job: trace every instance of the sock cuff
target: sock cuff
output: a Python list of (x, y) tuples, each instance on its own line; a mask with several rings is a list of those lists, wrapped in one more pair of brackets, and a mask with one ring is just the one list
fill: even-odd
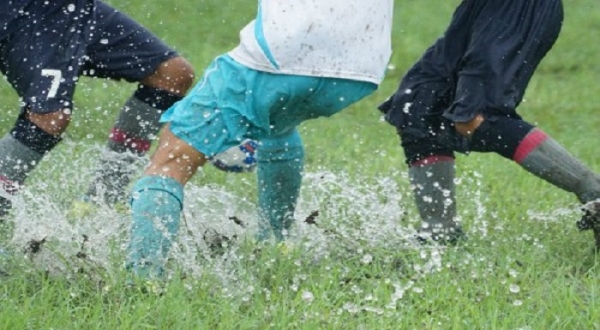
[(162, 126), (160, 122), (160, 117), (164, 111), (147, 102), (140, 100), (137, 93), (129, 98), (121, 110), (117, 119), (111, 130), (109, 137), (109, 148), (119, 152), (130, 151), (135, 153), (144, 154), (150, 149), (151, 143)]
[(433, 155), (418, 160), (413, 162), (408, 165), (411, 167), (421, 167), (431, 165), (438, 163), (447, 162), (454, 162), (455, 158), (453, 156), (439, 155)]
[(109, 140), (114, 143), (121, 146), (125, 147), (138, 153), (146, 153), (150, 149), (152, 141), (148, 139), (143, 138), (139, 138), (117, 127), (113, 127), (110, 132), (109, 136)]
[(165, 90), (159, 89), (149, 86), (140, 84), (134, 94), (134, 97), (156, 109), (163, 111), (169, 108), (176, 102), (182, 99), (182, 96), (177, 95), (172, 93)]
[(534, 126), (529, 123), (519, 119), (504, 117), (490, 117), (483, 121), (473, 134), (469, 142), (469, 147), (471, 151), (484, 152), (494, 152), (508, 159), (512, 159), (518, 147), (528, 134), (532, 132)]
[(539, 129), (535, 129), (528, 133), (518, 146), (512, 158), (516, 163), (522, 163), (526, 157), (542, 143), (547, 140), (548, 136), (546, 133)]
[(52, 135), (43, 130), (26, 118), (24, 114), (21, 114), (17, 120), (10, 134), (14, 139), (34, 151), (40, 154), (44, 154), (52, 149), (61, 141), (61, 137)]
[(132, 200), (136, 198), (135, 195), (140, 192), (149, 190), (160, 191), (167, 193), (174, 197), (178, 201), (180, 209), (180, 211), (183, 207), (184, 195), (183, 186), (176, 180), (170, 177), (162, 176), (151, 175), (149, 176), (145, 176), (139, 179), (135, 184), (132, 190)]

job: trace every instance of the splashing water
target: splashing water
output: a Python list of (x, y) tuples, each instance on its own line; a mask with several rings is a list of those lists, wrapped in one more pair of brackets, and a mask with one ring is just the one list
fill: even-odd
[[(394, 291), (385, 306), (392, 309), (420, 277), (442, 270), (444, 249), (418, 246), (414, 239), (419, 221), (415, 211), (411, 209), (413, 202), (408, 183), (389, 177), (355, 178), (345, 173), (321, 171), (305, 174), (296, 213), (297, 221), (290, 236), (290, 246), (299, 246), (302, 251), (310, 251), (310, 255), (297, 260), (298, 274), (291, 283), (307, 302), (318, 299), (309, 288), (303, 287), (305, 279), (302, 274), (303, 265), (330, 259), (344, 260), (352, 259), (359, 265), (368, 265), (383, 260), (392, 264), (399, 255), (412, 254), (410, 280), (393, 280)], [(111, 275), (122, 270), (130, 223), (128, 213), (101, 204), (92, 215), (73, 220), (68, 214), (72, 201), (82, 196), (93, 176), (95, 162), (103, 147), (66, 141), (42, 162), (16, 200), (13, 214), (14, 230), (10, 245), (18, 251), (26, 249), (35, 266), (56, 274), (69, 276), (82, 268)], [(186, 203), (183, 213), (178, 240), (171, 252), (172, 265), (194, 279), (208, 272), (223, 282), (222, 295), (248, 296), (257, 289), (248, 284), (253, 274), (239, 265), (255, 258), (241, 250), (240, 245), (244, 240), (253, 239), (257, 224), (254, 179), (231, 173), (235, 188), (214, 184), (200, 185), (194, 181), (186, 186)], [(469, 201), (475, 215), (467, 228), (479, 235), (487, 235), (487, 220), (490, 216), (479, 190), (471, 191)], [(489, 262), (482, 258), (464, 256), (463, 265)], [(375, 307), (360, 304), (345, 308), (347, 312), (357, 310), (365, 311)], [(477, 187), (478, 176), (469, 176), (467, 184), (471, 187)], [(214, 245), (227, 246), (221, 254), (214, 255)], [(371, 292), (356, 292), (356, 296), (367, 297)], [(423, 291), (420, 287), (410, 292), (417, 295)], [(134, 169), (140, 174), (142, 163)], [(534, 221), (542, 216), (531, 214)], [(478, 278), (486, 274), (473, 274)], [(364, 298), (365, 304), (372, 302)]]
[[(72, 201), (82, 196), (93, 176), (95, 161), (103, 148), (67, 140), (41, 163), (14, 202), (14, 230), (11, 244), (18, 249), (30, 248), (31, 243), (40, 243), (43, 247), (34, 257), (45, 268), (50, 268), (59, 273), (67, 271), (72, 265), (67, 261), (80, 259), (109, 270), (123, 260), (130, 222), (127, 214), (105, 205), (100, 205), (94, 213), (81, 219), (70, 219), (68, 214)], [(403, 191), (395, 181), (385, 177), (367, 180), (353, 180), (348, 175), (329, 172), (306, 173), (296, 215), (296, 219), (306, 219), (317, 211), (317, 224), (297, 221), (291, 240), (315, 251), (317, 256), (326, 254), (333, 250), (358, 252), (363, 263), (367, 264), (375, 257), (369, 252), (372, 248), (385, 245), (393, 248), (413, 246), (411, 239), (416, 231), (400, 221), (406, 216), (405, 200), (410, 201), (408, 190)], [(212, 240), (226, 238), (232, 246), (239, 240), (251, 238), (256, 229), (255, 200), (245, 197), (243, 191), (254, 191), (253, 180), (237, 191), (229, 191), (224, 187), (212, 184), (200, 186), (192, 183), (186, 187), (186, 205), (183, 213), (179, 239), (172, 252), (172, 259), (189, 274), (201, 274), (204, 267), (198, 260), (198, 256), (209, 257)], [(136, 170), (140, 171), (142, 165), (138, 164)]]

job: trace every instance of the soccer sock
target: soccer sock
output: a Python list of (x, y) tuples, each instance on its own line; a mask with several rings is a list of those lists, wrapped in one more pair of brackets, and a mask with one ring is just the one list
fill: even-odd
[(9, 133), (0, 140), (0, 216), (5, 216), (12, 205), (11, 201), (12, 196), (16, 194), (23, 183), (27, 175), (43, 157), (43, 155), (29, 148), (13, 138)]
[(455, 187), (454, 179), (455, 175), (455, 162), (453, 157), (443, 156), (431, 156), (411, 164), (408, 171), (411, 184), (413, 187), (413, 192), (419, 213), (423, 222), (420, 231), (426, 233), (431, 234), (434, 240), (438, 240), (442, 238), (441, 236), (449, 234), (457, 229), (457, 224), (455, 221), (456, 214)]
[(581, 203), (585, 203), (600, 198), (600, 176), (594, 173), (544, 132), (538, 129), (533, 129), (519, 145), (514, 154), (513, 160), (522, 166), (525, 170), (566, 191), (574, 193)]
[(550, 183), (562, 189), (575, 194), (580, 201), (584, 203), (600, 198), (600, 177), (584, 165), (554, 140), (541, 130), (524, 121), (505, 117), (501, 117), (493, 120), (485, 120), (474, 133), (470, 142), (473, 151), (492, 151), (516, 162), (529, 172)]
[(136, 169), (136, 160), (150, 149), (151, 143), (162, 126), (159, 122), (162, 113), (182, 97), (141, 84), (137, 90), (124, 105), (111, 131), (106, 151), (103, 153), (96, 171), (95, 177), (86, 194), (86, 199), (91, 199), (100, 202), (111, 204), (124, 199), (126, 187), (129, 183)]
[(60, 137), (54, 136), (45, 132), (21, 115), (16, 122), (14, 127), (11, 132), (0, 139), (0, 216), (4, 216), (11, 207), (11, 197), (16, 194), (28, 175), (38, 164), (47, 152), (54, 148), (61, 141)]
[(155, 176), (145, 176), (136, 182), (132, 190), (131, 209), (133, 222), (128, 250), (128, 256), (127, 267), (139, 276), (161, 276), (172, 242), (176, 238), (179, 227), (180, 213), (183, 206), (183, 186), (177, 181), (169, 177)]
[(301, 139), (297, 131), (287, 136), (261, 140), (257, 152), (258, 165), (257, 169), (259, 200), (259, 227), (258, 240), (267, 240), (273, 232), (277, 241), (284, 240), (288, 231), (294, 220), (294, 213), (301, 185), (304, 156), (304, 151)]

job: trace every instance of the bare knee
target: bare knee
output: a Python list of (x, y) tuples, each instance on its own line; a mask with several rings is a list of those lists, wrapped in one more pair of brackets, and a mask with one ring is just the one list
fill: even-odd
[(455, 128), (458, 133), (466, 137), (471, 137), (477, 128), (482, 124), (485, 119), (482, 115), (477, 115), (476, 117), (471, 120), (467, 122), (456, 122), (455, 124)]
[(149, 164), (145, 171), (145, 175), (154, 175), (167, 176), (172, 178), (184, 185), (196, 172), (199, 167), (204, 165), (206, 161), (206, 157), (200, 152), (182, 140), (176, 137), (167, 127), (162, 132), (157, 149), (152, 156)]
[(141, 83), (145, 85), (164, 90), (176, 95), (184, 96), (193, 83), (195, 75), (192, 65), (183, 57), (174, 57), (160, 64), (154, 72), (142, 80)]
[(65, 131), (69, 124), (71, 119), (71, 109), (66, 109), (64, 110), (56, 111), (56, 112), (40, 114), (36, 113), (27, 112), (25, 115), (27, 119), (45, 132), (51, 135), (56, 136), (60, 135)]

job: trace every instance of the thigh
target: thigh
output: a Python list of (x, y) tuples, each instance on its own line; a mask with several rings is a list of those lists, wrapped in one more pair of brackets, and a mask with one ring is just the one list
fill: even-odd
[(509, 0), (505, 1), (486, 1), (486, 6), (480, 9), (473, 30), (469, 46), (460, 68), (454, 103), (446, 113), (446, 117), (454, 121), (461, 122), (471, 120), (477, 113), (517, 116), (515, 110), (521, 101), (526, 88), (537, 66), (556, 41), (561, 28), (563, 17), (562, 4), (560, 0), (531, 1)]
[(479, 6), (485, 1), (464, 0), (456, 9), (448, 26), (443, 35), (430, 46), (421, 57), (408, 71), (403, 77), (396, 92), (378, 108), (385, 114), (385, 120), (412, 139), (423, 139), (430, 135), (433, 127), (439, 127), (443, 119), (441, 116), (452, 103), (457, 82), (457, 73), (468, 48), (473, 26)]
[(330, 116), (376, 90), (376, 84), (338, 79), (271, 74), (250, 69), (234, 61), (229, 56), (220, 56), (205, 71), (203, 77), (185, 98), (173, 106), (162, 116), (161, 121), (170, 124), (170, 129), (176, 136), (206, 155), (210, 157), (238, 144), (247, 138), (259, 140), (269, 136), (277, 136), (291, 133), (299, 123), (305, 120), (322, 116)]
[(287, 134), (304, 121), (320, 117), (328, 117), (333, 115), (377, 90), (377, 85), (373, 83), (343, 79), (305, 76), (281, 75), (260, 72), (252, 83), (257, 93), (253, 93), (253, 98), (249, 101), (252, 106), (252, 110), (257, 112), (256, 117), (267, 119), (269, 134)]
[[(375, 84), (368, 82), (334, 78), (319, 78), (319, 87), (297, 106), (303, 115), (302, 121), (316, 117), (328, 117), (337, 113), (376, 91), (378, 86)], [(304, 90), (301, 85), (296, 90), (297, 93), (302, 93)]]
[(24, 6), (26, 5), (26, 1), (5, 1), (0, 7), (0, 41), (10, 35), (12, 29), (14, 25), (14, 20), (20, 16)]
[(168, 46), (154, 34), (137, 22), (125, 14), (101, 1), (96, 1), (95, 22), (96, 34), (87, 48), (87, 59), (82, 69), (82, 74), (97, 77), (116, 79), (123, 79), (130, 82), (139, 81), (155, 71), (162, 62), (177, 56), (177, 52)]
[(403, 78), (400, 85), (400, 90), (414, 90), (424, 85), (435, 86), (436, 89), (451, 90), (456, 81), (455, 77), (460, 64), (467, 49), (468, 49), (469, 41), (475, 19), (475, 14), (479, 1), (464, 0), (456, 9), (448, 26), (441, 37), (436, 40), (424, 53), (421, 57), (411, 68)]
[(66, 108), (70, 108), (77, 79), (80, 61), (85, 52), (85, 46), (89, 34), (92, 11), (92, 2), (81, 0), (74, 7), (82, 10), (72, 10), (66, 5), (58, 5), (48, 2), (41, 6), (32, 6), (28, 10), (27, 15), (21, 15), (11, 22), (13, 32), (4, 39), (0, 48), (0, 68), (23, 101), (26, 108), (30, 111), (38, 113), (47, 113)]
[(247, 98), (249, 93), (246, 83), (254, 71), (240, 65), (236, 63), (227, 56), (222, 56), (215, 59), (204, 72), (202, 77), (187, 95), (180, 101), (175, 104), (162, 115), (161, 122), (169, 124), (170, 129), (173, 134), (205, 155), (210, 158), (222, 152), (231, 147), (238, 145), (247, 138), (257, 139), (268, 133), (268, 128), (255, 117)]

